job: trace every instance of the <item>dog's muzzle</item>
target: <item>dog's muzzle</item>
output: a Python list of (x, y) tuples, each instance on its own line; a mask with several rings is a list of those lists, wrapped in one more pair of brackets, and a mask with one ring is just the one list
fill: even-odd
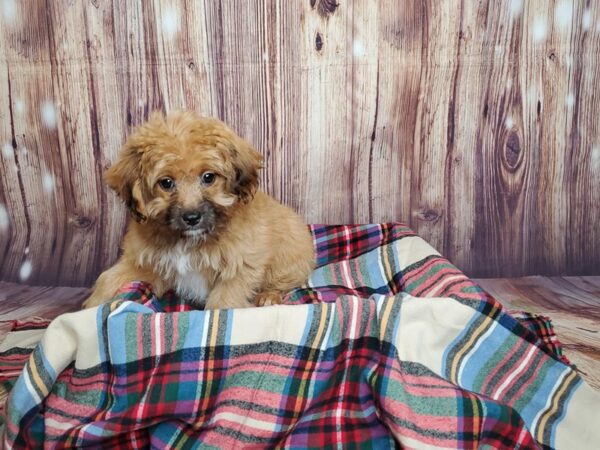
[(215, 228), (217, 220), (217, 215), (214, 207), (208, 202), (203, 202), (198, 208), (191, 210), (187, 209), (185, 210), (176, 207), (171, 215), (170, 225), (172, 229), (183, 232), (186, 235), (195, 236), (199, 234), (207, 234), (212, 232)]

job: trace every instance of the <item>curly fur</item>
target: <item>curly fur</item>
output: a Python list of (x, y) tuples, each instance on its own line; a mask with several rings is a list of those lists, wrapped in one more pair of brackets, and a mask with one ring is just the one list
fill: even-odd
[[(84, 307), (92, 307), (109, 300), (120, 286), (128, 281), (143, 280), (151, 283), (158, 295), (169, 289), (174, 289), (191, 303), (213, 309), (277, 303), (281, 300), (281, 293), (305, 283), (314, 266), (313, 242), (306, 226), (298, 215), (258, 189), (259, 173), (263, 157), (251, 146), (218, 119), (202, 118), (191, 112), (178, 111), (165, 116), (153, 112), (148, 122), (136, 129), (127, 140), (115, 164), (108, 169), (105, 180), (130, 210), (132, 217), (123, 242), (123, 254), (114, 266), (102, 273)], [(166, 178), (172, 181), (174, 187), (164, 188)]]

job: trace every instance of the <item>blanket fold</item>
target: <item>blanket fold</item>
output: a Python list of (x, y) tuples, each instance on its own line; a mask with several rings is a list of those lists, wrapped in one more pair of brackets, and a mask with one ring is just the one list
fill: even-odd
[[(239, 310), (191, 311), (171, 293), (158, 299), (147, 284), (138, 281), (123, 287), (112, 302), (93, 309), (62, 315), (50, 324), (13, 387), (7, 403), (3, 439), (7, 448), (59, 448), (93, 446), (108, 448), (229, 448), (246, 447), (327, 448), (340, 445), (344, 448), (474, 448), (486, 445), (496, 448), (592, 448), (600, 437), (596, 423), (600, 395), (587, 386), (572, 367), (566, 365), (553, 340), (543, 338), (504, 311), (501, 306), (409, 229), (396, 223), (356, 226), (312, 226), (319, 266), (305, 287), (288, 294), (286, 305)], [(4, 359), (15, 348), (0, 348)]]

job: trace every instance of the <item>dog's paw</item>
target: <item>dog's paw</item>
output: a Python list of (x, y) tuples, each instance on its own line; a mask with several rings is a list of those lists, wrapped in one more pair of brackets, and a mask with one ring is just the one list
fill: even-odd
[(275, 305), (283, 303), (283, 299), (282, 295), (280, 291), (264, 291), (256, 295), (255, 300), (255, 306), (268, 306)]

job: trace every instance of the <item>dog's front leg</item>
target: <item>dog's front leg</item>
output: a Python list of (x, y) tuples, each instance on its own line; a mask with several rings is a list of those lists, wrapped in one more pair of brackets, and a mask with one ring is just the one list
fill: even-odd
[(258, 288), (260, 277), (250, 273), (240, 274), (235, 277), (227, 279), (218, 279), (209, 294), (205, 305), (205, 309), (219, 309), (242, 308), (253, 306), (252, 300)]
[(136, 267), (132, 262), (121, 259), (113, 266), (102, 273), (99, 277), (94, 286), (93, 291), (89, 298), (83, 302), (82, 308), (91, 308), (107, 302), (111, 299), (121, 286), (128, 282), (137, 281), (144, 281), (151, 284), (155, 293), (160, 296), (165, 289), (165, 285), (164, 281), (156, 276), (153, 271)]

